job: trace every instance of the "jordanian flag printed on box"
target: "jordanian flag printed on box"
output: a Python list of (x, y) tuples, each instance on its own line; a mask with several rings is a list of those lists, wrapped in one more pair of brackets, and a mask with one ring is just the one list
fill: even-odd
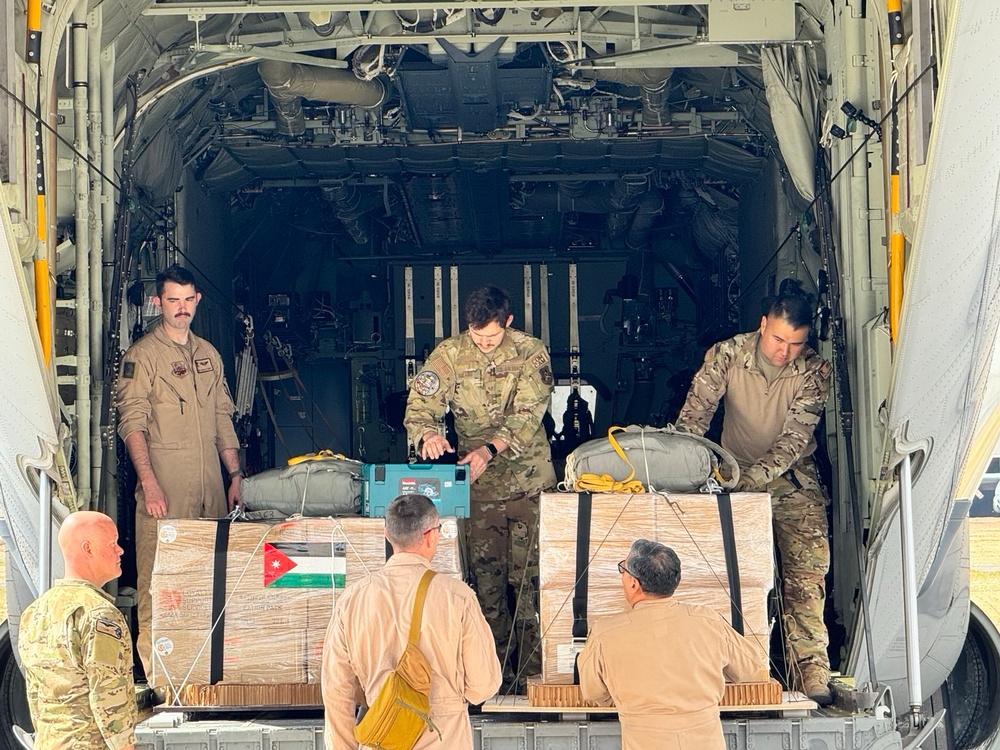
[(346, 576), (346, 543), (275, 542), (264, 544), (264, 563), (263, 582), (265, 587), (278, 588), (344, 588)]

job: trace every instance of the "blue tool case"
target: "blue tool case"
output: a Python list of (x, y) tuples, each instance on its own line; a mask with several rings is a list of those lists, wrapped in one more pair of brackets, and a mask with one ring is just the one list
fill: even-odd
[(468, 467), (464, 465), (446, 464), (365, 464), (362, 468), (362, 515), (369, 517), (384, 517), (386, 507), (400, 494), (422, 494), (430, 498), (435, 504), (440, 516), (452, 516), (468, 519), (470, 506), (470, 485)]

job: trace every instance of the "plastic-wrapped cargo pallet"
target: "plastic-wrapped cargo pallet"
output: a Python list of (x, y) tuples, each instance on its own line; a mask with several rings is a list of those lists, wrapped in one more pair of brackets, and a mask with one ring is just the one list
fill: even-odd
[[(382, 518), (347, 517), (343, 518), (306, 518), (278, 523), (260, 523), (178, 519), (161, 522), (152, 578), (153, 622), (153, 667), (150, 684), (183, 695), (182, 686), (228, 684), (317, 684), (320, 679), (322, 644), (336, 598), (345, 586), (384, 566), (388, 554)], [(439, 573), (463, 578), (461, 543), (456, 518), (442, 518), (441, 540), (432, 565)]]
[[(672, 546), (682, 563), (681, 583), (674, 595), (678, 600), (710, 606), (731, 623), (733, 616), (742, 617), (744, 634), (759, 645), (762, 676), (768, 672), (769, 626), (766, 601), (773, 584), (774, 568), (770, 498), (768, 494), (750, 493), (729, 495), (729, 505), (720, 505), (717, 495), (705, 494), (668, 495), (599, 493), (590, 496), (589, 504), (576, 493), (542, 493), (540, 504), (540, 610), (543, 656), (543, 684), (568, 684), (573, 682), (575, 656), (583, 641), (573, 639), (574, 616), (584, 616), (588, 624), (597, 618), (626, 611), (617, 563), (627, 558), (632, 541), (642, 537)], [(729, 571), (738, 572), (739, 601), (735, 608), (730, 596)], [(726, 524), (727, 510), (731, 510), (732, 524)], [(733, 539), (727, 555), (725, 539)]]

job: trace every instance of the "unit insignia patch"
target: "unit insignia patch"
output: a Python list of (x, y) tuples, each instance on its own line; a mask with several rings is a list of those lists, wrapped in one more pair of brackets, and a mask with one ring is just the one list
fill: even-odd
[(431, 396), (437, 393), (440, 388), (440, 378), (433, 370), (424, 370), (415, 377), (412, 384), (412, 388), (421, 396)]

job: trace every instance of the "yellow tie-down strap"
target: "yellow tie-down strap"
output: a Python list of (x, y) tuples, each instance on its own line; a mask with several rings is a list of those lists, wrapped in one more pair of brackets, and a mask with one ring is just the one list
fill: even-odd
[(618, 481), (608, 474), (597, 475), (592, 473), (585, 473), (580, 475), (574, 484), (574, 490), (579, 491), (589, 492), (644, 493), (646, 489), (639, 479), (634, 479), (635, 473), (635, 467), (629, 460), (612, 433), (625, 430), (620, 426), (612, 426), (608, 432), (608, 439), (617, 454), (630, 467), (630, 473), (624, 480)]
[(323, 449), (315, 453), (306, 454), (289, 458), (286, 465), (291, 466), (310, 461), (318, 461), (332, 459), (350, 460), (343, 454), (335, 453), (331, 450), (327, 449)]

